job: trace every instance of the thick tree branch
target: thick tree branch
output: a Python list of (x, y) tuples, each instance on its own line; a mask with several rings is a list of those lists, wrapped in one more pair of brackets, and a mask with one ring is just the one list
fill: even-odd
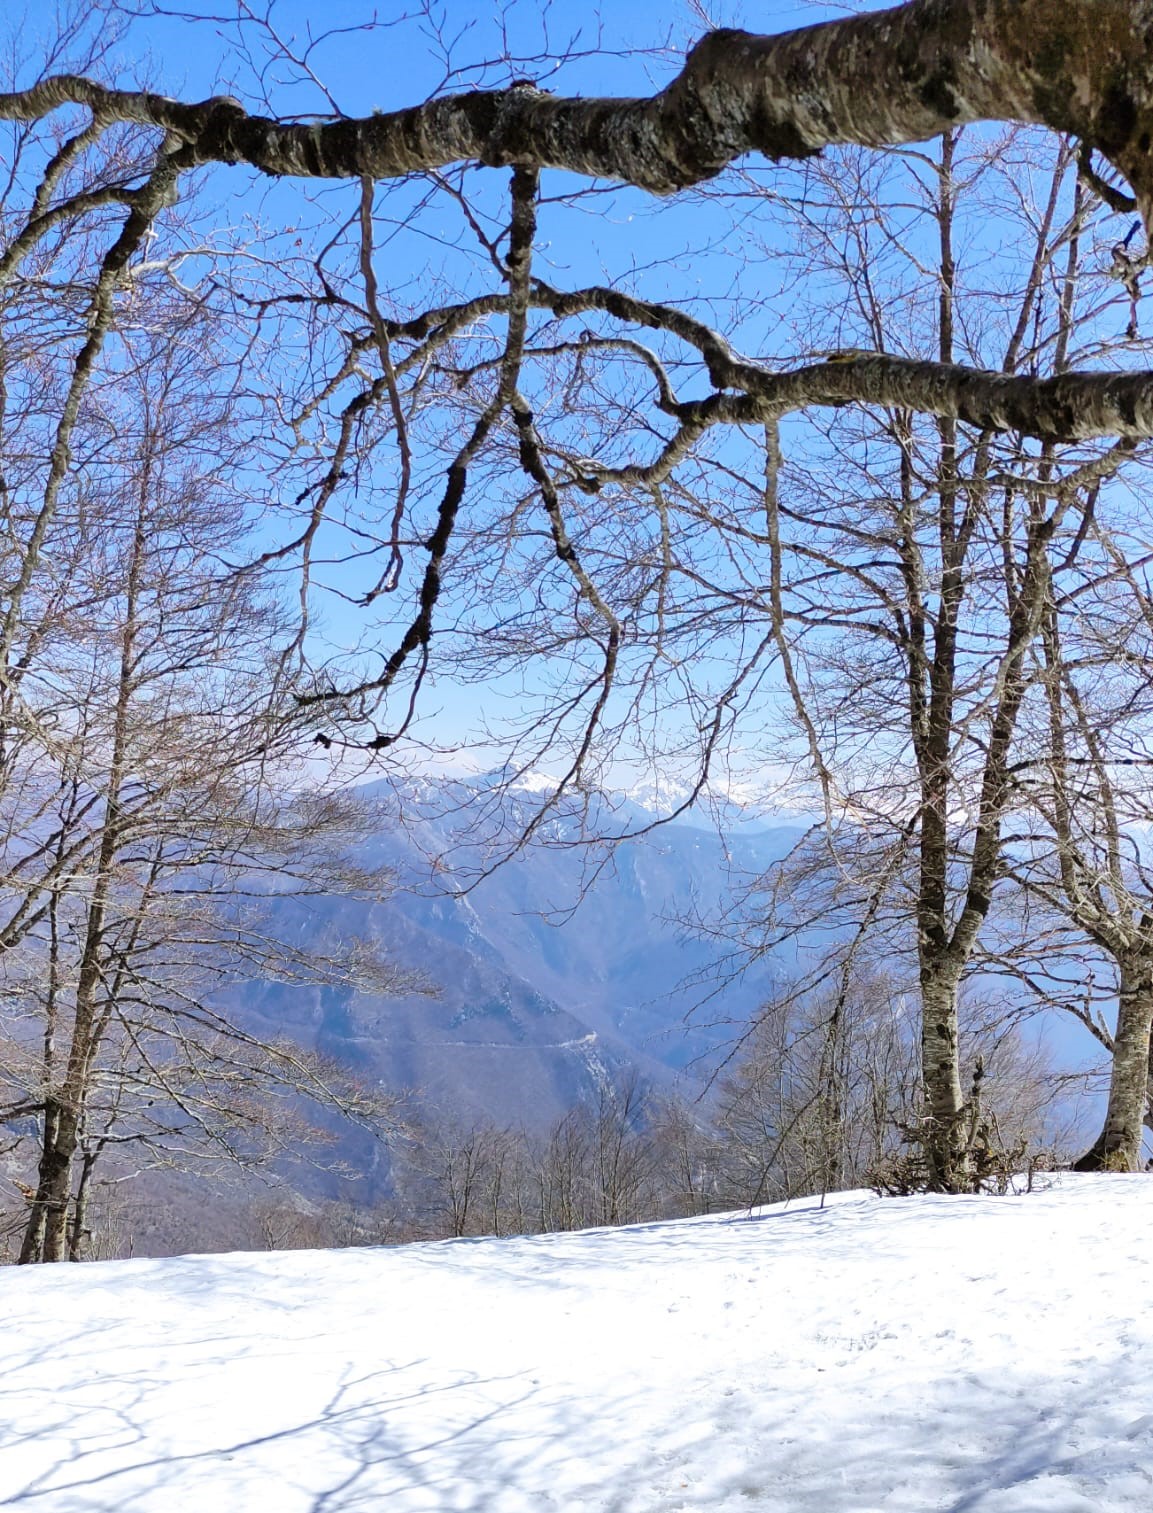
[[(776, 371), (736, 353), (720, 333), (682, 310), (597, 285), (563, 293), (535, 280), (529, 305), (563, 319), (598, 311), (643, 328), (666, 331), (698, 352), (717, 390), (736, 390), (678, 406), (661, 405), (696, 434), (715, 423), (759, 424), (768, 418), (811, 407), (867, 404), (960, 420), (986, 431), (1013, 431), (1039, 439), (1070, 441), (1113, 438), (1153, 438), (1153, 371), (1101, 372), (1070, 371), (1048, 379), (969, 368), (958, 364), (911, 360), (878, 353), (848, 353), (789, 371)], [(428, 312), (410, 322), (384, 322), (390, 339), (427, 341), (433, 349), (475, 320), (509, 310), (509, 295), (494, 294)], [(398, 364), (398, 371), (411, 363), (411, 357)]]
[(1153, 436), (1153, 373), (1068, 373), (1049, 379), (995, 373), (949, 364), (914, 361), (875, 354), (848, 361), (810, 365), (789, 373), (771, 373), (747, 363), (733, 368), (732, 382), (746, 391), (743, 396), (715, 396), (694, 406), (681, 406), (683, 422), (694, 412), (719, 411), (715, 418), (742, 422), (761, 419), (766, 412), (781, 414), (808, 407), (860, 403), (914, 411), (963, 421), (982, 429), (1015, 432), (1041, 439), (1068, 441), (1115, 437), (1133, 440)]
[(246, 163), (274, 176), (391, 179), (471, 159), (489, 165), (521, 164), (625, 181), (656, 193), (668, 193), (706, 179), (746, 152), (760, 152), (773, 159), (798, 159), (840, 142), (879, 145), (920, 141), (967, 122), (991, 119), (1039, 124), (1076, 135), (1127, 177), (1145, 214), (1153, 200), (1153, 0), (915, 0), (904, 6), (766, 38), (731, 29), (710, 33), (690, 52), (680, 76), (650, 99), (561, 99), (528, 85), (446, 97), (400, 111), (322, 124), (287, 124), (249, 114), (230, 97), (187, 104), (143, 91), (113, 90), (74, 75), (53, 76), (24, 91), (0, 96), (0, 117), (29, 120), (72, 103), (88, 107), (98, 122), (121, 120), (156, 126), (181, 136), (200, 162)]

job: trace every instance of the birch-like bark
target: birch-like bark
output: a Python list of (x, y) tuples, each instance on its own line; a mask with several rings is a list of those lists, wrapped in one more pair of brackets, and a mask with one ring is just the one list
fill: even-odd
[(1140, 1169), (1145, 1116), (1147, 1107), (1151, 1036), (1153, 1032), (1153, 957), (1136, 951), (1119, 956), (1120, 976), (1117, 1025), (1114, 1040), (1108, 1104), (1103, 1129), (1091, 1149), (1075, 1163), (1074, 1170), (1132, 1172)]
[(169, 130), (187, 144), (188, 163), (245, 163), (273, 176), (390, 180), (463, 161), (560, 169), (584, 176), (613, 178), (662, 195), (705, 180), (743, 154), (757, 151), (773, 159), (803, 159), (836, 142), (874, 146), (922, 141), (969, 122), (995, 120), (1047, 125), (1100, 151), (1129, 181), (1144, 214), (1153, 200), (1153, 0), (912, 0), (910, 4), (771, 37), (724, 29), (707, 34), (688, 55), (682, 72), (650, 99), (558, 98), (528, 83), (437, 98), (407, 109), (326, 123), (291, 124), (253, 115), (228, 96), (187, 104), (145, 91), (112, 90), (82, 77), (61, 74), (0, 97), (0, 118), (29, 120), (71, 103), (89, 106), (98, 121), (129, 121)]

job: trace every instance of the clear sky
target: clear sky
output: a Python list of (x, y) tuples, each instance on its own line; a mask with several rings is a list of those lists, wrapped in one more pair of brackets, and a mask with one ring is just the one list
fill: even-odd
[[(280, 113), (331, 109), (319, 91), (297, 80), (288, 88), (290, 70), (269, 60), (272, 43), (242, 49), (235, 26), (223, 19), (235, 13), (267, 14), (279, 38), (307, 57), (313, 72), (347, 114), (402, 108), (442, 86), (451, 67), (462, 69), (458, 85), (469, 88), (482, 80), (476, 64), (509, 52), (523, 60), (524, 72), (550, 87), (586, 93), (646, 92), (676, 69), (679, 55), (712, 24), (772, 33), (861, 10), (881, 8), (875, 0), (856, 5), (825, 4), (817, 0), (724, 0), (656, 6), (649, 0), (623, 0), (597, 7), (575, 0), (513, 0), (507, 4), (451, 0), (424, 5), (398, 0), (272, 0), (155, 0), (159, 15), (147, 16), (154, 0), (129, 0), (143, 13), (133, 26), (128, 54), (139, 59), (142, 43), (152, 51), (161, 85), (172, 94), (199, 95), (222, 89), (251, 96), (259, 76)], [(482, 82), (501, 85), (508, 77), (498, 61)], [(559, 69), (545, 59), (571, 53), (572, 61)], [(362, 30), (375, 15), (377, 26)], [(193, 26), (186, 17), (204, 17)]]
[[(679, 69), (685, 49), (712, 24), (774, 32), (844, 14), (848, 8), (795, 0), (791, 3), (656, 6), (633, 0), (599, 8), (569, 0), (543, 5), (534, 0), (483, 6), (456, 0), (426, 8), (361, 0), (276, 0), (268, 9), (254, 0), (130, 0), (139, 12), (117, 50), (126, 77), (145, 69), (154, 88), (185, 99), (232, 92), (250, 106), (284, 115), (329, 114), (335, 108), (354, 116), (416, 103), (435, 90), (506, 84), (511, 73), (528, 75), (555, 91), (590, 94), (651, 94)], [(540, 254), (558, 284), (613, 281), (623, 269), (653, 266), (646, 291), (653, 297), (694, 298), (726, 285), (733, 275), (722, 267), (733, 217), (725, 215), (710, 232), (710, 208), (654, 202), (639, 193), (623, 191), (599, 206), (592, 234), (571, 235), (567, 227), (550, 237), (548, 217), (543, 214)], [(516, 679), (478, 689), (441, 678), (425, 699), (428, 732), (447, 740), (524, 695)], [(364, 634), (364, 615), (333, 597), (323, 611), (324, 643), (338, 650), (356, 644)], [(216, 175), (223, 217), (250, 214), (249, 176), (226, 170)], [(390, 270), (402, 283), (430, 276), (441, 268), (441, 250), (414, 251), (410, 245)], [(235, 26), (228, 17), (242, 13), (267, 15), (271, 30)], [(262, 205), (270, 211), (281, 190), (261, 181)], [(447, 221), (438, 230), (448, 245), (459, 231)], [(298, 61), (276, 56), (279, 44)], [(714, 252), (722, 272), (710, 274)]]
[[(121, 0), (138, 14), (115, 49), (126, 81), (143, 70), (154, 87), (188, 99), (230, 91), (251, 107), (284, 115), (331, 114), (334, 108), (355, 115), (417, 103), (434, 90), (506, 85), (510, 76), (528, 76), (559, 92), (649, 94), (679, 69), (685, 48), (712, 23), (773, 32), (843, 14), (847, 8), (807, 3), (723, 4), (706, 13), (684, 4), (661, 9), (631, 0), (600, 10), (573, 0), (523, 0), (484, 7), (458, 0), (425, 7), (369, 1), (259, 0)], [(764, 313), (757, 276), (778, 251), (762, 209), (690, 195), (660, 203), (636, 191), (621, 190), (573, 205), (542, 205), (537, 265), (561, 288), (624, 281), (648, 297), (686, 302), (761, 359), (803, 356), (807, 347), (859, 344), (856, 332), (824, 341), (778, 300), (776, 324)], [(380, 288), (398, 308), (421, 309), (426, 289), (461, 291), (493, 285), (493, 276), (450, 197), (442, 196), (415, 229), (393, 208), (396, 234), (381, 257)], [(242, 169), (224, 169), (198, 192), (226, 231), (263, 216), (278, 224), (301, 215), (305, 254), (325, 238), (327, 221), (347, 217), (357, 186), (280, 186)], [(525, 694), (519, 681), (463, 687), (442, 676), (423, 704), (445, 736), (463, 729), (507, 694), (514, 706)], [(325, 602), (324, 644), (341, 652), (376, 633), (370, 618), (336, 594)], [(505, 176), (477, 173), (469, 183), (474, 205), (504, 215)], [(337, 576), (353, 568), (332, 569), (329, 586), (355, 599), (366, 585)], [(546, 201), (568, 187), (563, 175), (548, 174), (542, 187)], [(23, 39), (47, 20), (29, 0)], [(374, 643), (387, 652), (395, 642), (395, 627), (382, 626)], [(255, 12), (268, 17), (271, 30), (250, 24)], [(239, 30), (231, 17), (246, 14), (250, 23)], [(418, 191), (401, 188), (393, 205)]]

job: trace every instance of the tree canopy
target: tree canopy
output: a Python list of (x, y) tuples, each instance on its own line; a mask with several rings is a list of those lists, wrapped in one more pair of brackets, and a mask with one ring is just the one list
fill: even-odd
[[(0, 240), (0, 357), (6, 438), (0, 688), (6, 729), (50, 749), (40, 701), (51, 630), (75, 610), (83, 578), (70, 572), (118, 444), (109, 398), (138, 369), (142, 339), (203, 326), (205, 400), (226, 422), (227, 478), (248, 529), (213, 559), (222, 586), (276, 582), (293, 617), (267, 661), (278, 732), (389, 759), (414, 740), (438, 686), (500, 687), (508, 719), (492, 739), (514, 773), (546, 761), (555, 782), (524, 823), (493, 837), (494, 859), (543, 834), (550, 814), (630, 754), (688, 776), (686, 808), (758, 719), (757, 748), (822, 815), (816, 840), (791, 860), (848, 930), (821, 970), (847, 1000), (858, 942), (915, 960), (922, 1000), (923, 1140), (934, 1185), (962, 1188), (980, 1164), (979, 1074), (966, 1093), (960, 1001), (979, 960), (1034, 982), (1019, 953), (991, 945), (994, 894), (1068, 917), (1125, 983), (1129, 1013), (1109, 1043), (1128, 1090), (1098, 1158), (1137, 1162), (1153, 1010), (1148, 933), (1101, 926), (1145, 906), (1130, 824), (1112, 820), (1111, 900), (1084, 907), (1086, 861), (1066, 820), (1082, 789), (1116, 816), (1116, 770), (1101, 753), (1104, 712), (1136, 750), (1122, 790), (1133, 814), (1145, 814), (1143, 696), (1129, 677), (1142, 654), (1101, 650), (1122, 623), (1135, 647), (1149, 620), (1145, 518), (1134, 487), (1153, 433), (1153, 372), (1145, 364), (1139, 316), (1153, 198), (1153, 0), (920, 0), (770, 37), (717, 28), (700, 37), (664, 87), (642, 99), (551, 94), (543, 59), (504, 53), (401, 109), (345, 115), (267, 13), (240, 8), (238, 25), (332, 107), (320, 115), (276, 114), (258, 80), (250, 98), (172, 99), (133, 77), (114, 49), (138, 19), (182, 14), (152, 0), (107, 0), (107, 36), (76, 18), (0, 94), (7, 170)], [(691, 287), (693, 254), (637, 263), (635, 245), (599, 277), (585, 266), (577, 215), (607, 223), (616, 184), (694, 216), (731, 262), (727, 286)], [(791, 929), (784, 870), (767, 928)], [(328, 631), (317, 617), (322, 588), (338, 619)], [(700, 251), (701, 277), (720, 279), (715, 255)]]

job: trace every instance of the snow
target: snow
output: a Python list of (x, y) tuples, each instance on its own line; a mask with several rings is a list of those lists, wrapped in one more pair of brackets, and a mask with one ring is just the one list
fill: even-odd
[(98, 1509), (118, 1513), (414, 1513), (657, 1513), (880, 1513), (1121, 1513), (1153, 1506), (1153, 1182), (1145, 1177), (1065, 1178), (1046, 1192), (999, 1198), (880, 1199), (861, 1193), (723, 1217), (536, 1238), (449, 1242), (383, 1250), (216, 1256), (7, 1270), (0, 1274), (0, 1506), (68, 1513)]
[(510, 785), (511, 791), (538, 794), (553, 794), (558, 786), (558, 778), (540, 771), (529, 769), (518, 774)]

